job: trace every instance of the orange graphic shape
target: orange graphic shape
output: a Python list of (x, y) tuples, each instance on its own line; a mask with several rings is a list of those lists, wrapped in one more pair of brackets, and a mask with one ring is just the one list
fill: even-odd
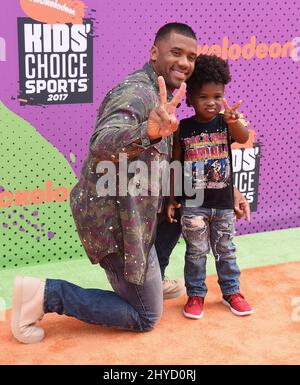
[(234, 149), (249, 148), (253, 148), (254, 144), (255, 135), (255, 131), (253, 129), (249, 129), (249, 138), (247, 142), (242, 144), (236, 143), (236, 142), (231, 145), (231, 148)]
[(41, 2), (38, 0), (20, 0), (20, 4), (22, 9), (27, 16), (33, 19), (44, 23), (51, 24), (63, 24), (67, 23), (76, 24), (82, 24), (86, 6), (82, 1), (78, 0), (53, 0), (49, 2)]
[[(241, 144), (234, 142), (231, 146), (232, 149), (251, 148), (253, 148), (254, 144), (254, 140), (256, 135), (255, 131), (252, 129), (248, 129), (249, 134), (249, 138), (246, 143)], [(246, 120), (246, 119), (243, 113), (240, 113), (240, 117), (239, 119), (244, 126), (247, 127), (250, 125), (250, 122)], [(220, 113), (223, 114), (224, 114), (224, 110), (221, 110)]]

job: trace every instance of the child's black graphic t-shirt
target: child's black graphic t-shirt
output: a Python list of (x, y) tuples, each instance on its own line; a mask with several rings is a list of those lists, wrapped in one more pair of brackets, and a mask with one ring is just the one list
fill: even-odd
[[(204, 189), (204, 200), (201, 207), (210, 208), (233, 209), (233, 193), (232, 170), (232, 157), (230, 145), (232, 142), (229, 135), (228, 126), (225, 122), (223, 114), (219, 114), (212, 120), (205, 123), (198, 122), (195, 117), (188, 118), (180, 121), (179, 134), (182, 155), (181, 158), (185, 163), (185, 175), (187, 168), (193, 189)], [(185, 198), (191, 199), (193, 198), (184, 195)]]

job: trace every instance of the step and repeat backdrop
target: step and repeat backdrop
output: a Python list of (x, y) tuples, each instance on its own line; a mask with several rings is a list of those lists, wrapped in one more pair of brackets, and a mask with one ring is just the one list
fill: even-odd
[[(300, 83), (300, 1), (179, 1), (51, 0), (14, 0), (3, 3), (0, 18), (0, 234), (0, 269), (79, 258), (85, 255), (76, 231), (69, 206), (69, 192), (78, 179), (94, 126), (98, 107), (107, 92), (130, 73), (143, 66), (149, 60), (149, 52), (156, 32), (163, 24), (176, 21), (189, 24), (195, 30), (198, 40), (198, 52), (218, 55), (229, 61), (233, 78), (226, 91), (229, 104), (244, 99), (240, 111), (250, 133), (250, 140), (244, 145), (233, 145), (233, 161), (234, 183), (250, 202), (252, 214), (250, 225), (243, 219), (237, 223), (237, 234), (244, 234), (290, 228), (299, 226), (298, 205), (299, 175), (298, 170)], [(194, 112), (182, 103), (178, 113), (180, 119), (190, 116)]]

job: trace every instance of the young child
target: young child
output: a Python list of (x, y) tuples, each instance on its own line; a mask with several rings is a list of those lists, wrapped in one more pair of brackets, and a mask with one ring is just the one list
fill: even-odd
[[(201, 55), (196, 60), (194, 73), (187, 82), (187, 104), (195, 109), (195, 116), (182, 120), (174, 139), (173, 160), (189, 162), (192, 167), (192, 185), (194, 189), (203, 189), (203, 202), (191, 208), (187, 203), (188, 197), (183, 195), (181, 206), (181, 217), (182, 231), (186, 244), (185, 264), (184, 273), (188, 299), (183, 312), (184, 316), (193, 319), (200, 319), (203, 315), (204, 298), (207, 292), (205, 281), (206, 277), (206, 260), (210, 247), (215, 257), (218, 280), (223, 296), (222, 303), (230, 308), (235, 315), (244, 316), (253, 313), (251, 307), (241, 293), (239, 283), (240, 271), (236, 262), (235, 247), (232, 241), (235, 219), (233, 199), (232, 158), (230, 146), (231, 142), (245, 143), (248, 139), (248, 131), (240, 121), (237, 109), (243, 101), (239, 101), (231, 108), (224, 98), (225, 85), (231, 80), (228, 63), (217, 56)], [(170, 222), (175, 222), (174, 215), (174, 208), (179, 206), (172, 194), (171, 186), (171, 195), (168, 207), (168, 218)], [(223, 102), (225, 109), (224, 114), (220, 114)]]

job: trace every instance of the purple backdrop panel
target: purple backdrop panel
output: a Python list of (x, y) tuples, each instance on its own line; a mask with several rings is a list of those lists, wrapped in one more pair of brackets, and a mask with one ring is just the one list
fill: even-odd
[[(239, 233), (251, 233), (300, 226), (297, 211), (299, 185), (298, 162), (299, 129), (296, 115), (299, 110), (299, 73), (300, 63), (296, 56), (290, 57), (287, 44), (300, 35), (300, 1), (294, 1), (201, 1), (116, 1), (106, 0), (98, 1), (86, 0), (86, 18), (92, 18), (94, 27), (93, 48), (93, 102), (78, 104), (58, 104), (42, 106), (19, 105), (19, 88), (18, 35), (17, 18), (28, 17), (22, 10), (18, 1), (6, 3), (5, 12), (1, 12), (0, 33), (1, 53), (0, 57), (1, 83), (0, 97), (5, 106), (35, 127), (44, 138), (53, 145), (70, 161), (70, 153), (75, 154), (76, 162), (69, 162), (78, 177), (87, 149), (89, 138), (93, 131), (97, 109), (106, 93), (129, 73), (140, 67), (148, 60), (150, 48), (158, 28), (168, 22), (177, 21), (189, 24), (196, 32), (200, 48), (205, 51), (209, 49), (228, 57), (233, 79), (227, 89), (227, 98), (230, 103), (240, 99), (244, 100), (241, 111), (255, 134), (254, 142), (260, 144), (259, 192), (256, 212), (252, 214), (251, 224), (241, 221), (238, 226)], [(179, 114), (181, 118), (191, 115), (192, 111), (183, 103)], [(248, 51), (242, 48), (249, 44)]]

